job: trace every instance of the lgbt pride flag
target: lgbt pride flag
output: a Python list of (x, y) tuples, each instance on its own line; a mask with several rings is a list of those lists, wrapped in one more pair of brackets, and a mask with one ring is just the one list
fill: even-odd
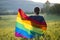
[[(44, 33), (44, 31), (48, 28), (45, 26), (47, 26), (44, 20), (44, 22), (39, 22), (31, 18), (24, 13), (22, 9), (19, 9), (18, 12), (16, 23), (15, 34), (16, 38), (17, 37), (29, 38), (33, 38), (35, 34), (36, 34), (40, 35)], [(33, 22), (33, 26), (32, 24)]]

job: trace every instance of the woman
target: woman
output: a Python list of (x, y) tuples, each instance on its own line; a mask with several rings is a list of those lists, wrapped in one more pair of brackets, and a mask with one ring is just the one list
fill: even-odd
[[(47, 23), (45, 21), (42, 15), (41, 17), (39, 14), (40, 10), (39, 7), (35, 7), (34, 10), (35, 15), (33, 16), (28, 16), (31, 18), (35, 20), (40, 22), (44, 22), (45, 25)], [(37, 38), (36, 40), (39, 40), (39, 35), (37, 34), (35, 34)], [(40, 34), (43, 36), (45, 34)], [(40, 27), (35, 26), (38, 28)], [(47, 25), (44, 26), (48, 27), (47, 26)], [(33, 23), (32, 24), (33, 26)]]
[[(44, 31), (45, 31), (47, 26), (45, 21), (42, 15), (41, 17), (39, 14), (40, 9), (38, 8), (40, 7), (35, 7), (34, 10), (35, 15), (33, 16), (29, 16), (29, 17), (22, 11), (24, 10), (19, 9), (18, 12), (17, 19), (15, 32), (15, 36), (18, 37), (26, 38), (26, 40), (29, 38), (31, 40), (32, 40), (33, 36), (34, 38), (36, 34), (37, 38), (36, 40), (39, 40), (39, 36), (43, 35), (42, 36), (44, 35)], [(26, 21), (25, 22), (25, 20), (26, 20)]]

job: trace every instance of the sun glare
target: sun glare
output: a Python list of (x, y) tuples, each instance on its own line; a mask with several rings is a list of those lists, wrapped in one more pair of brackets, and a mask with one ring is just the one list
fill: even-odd
[(34, 2), (40, 2), (45, 3), (47, 1), (45, 0), (31, 0)]
[[(60, 0), (48, 0), (50, 3), (60, 3)], [(45, 3), (47, 0), (30, 0), (34, 2), (38, 2)]]

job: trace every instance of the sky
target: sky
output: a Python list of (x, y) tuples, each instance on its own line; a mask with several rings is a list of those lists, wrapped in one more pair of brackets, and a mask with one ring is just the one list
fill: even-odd
[[(30, 1), (37, 2), (45, 3), (47, 0), (30, 0)], [(60, 3), (60, 0), (48, 0), (50, 3)]]

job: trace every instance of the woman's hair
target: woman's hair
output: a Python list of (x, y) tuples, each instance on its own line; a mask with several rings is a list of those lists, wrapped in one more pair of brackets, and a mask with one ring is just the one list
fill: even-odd
[(34, 10), (34, 12), (38, 15), (40, 10), (39, 7), (35, 7)]

